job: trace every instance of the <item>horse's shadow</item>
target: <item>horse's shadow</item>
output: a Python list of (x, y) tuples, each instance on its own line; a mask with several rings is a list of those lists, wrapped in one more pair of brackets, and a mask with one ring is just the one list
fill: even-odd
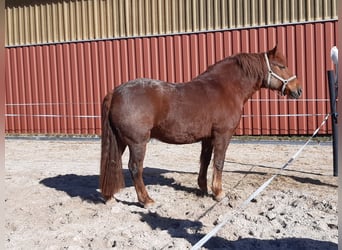
[[(323, 241), (304, 238), (263, 239), (247, 238), (241, 238), (234, 241), (230, 241), (215, 235), (202, 245), (208, 249), (222, 249), (231, 250), (235, 249), (272, 250), (283, 250), (287, 249), (296, 250), (316, 250), (320, 249), (333, 250), (337, 250), (337, 244), (332, 242)], [(141, 220), (142, 222), (146, 222), (153, 230), (159, 229), (160, 230), (166, 230), (171, 237), (185, 239), (193, 246), (206, 235), (198, 232), (203, 226), (202, 222), (183, 219), (178, 219), (163, 217), (155, 213), (146, 213), (140, 212)], [(165, 246), (161, 249), (173, 248), (173, 242), (165, 242)]]
[[(85, 201), (93, 203), (105, 203), (98, 189), (99, 187), (99, 175), (85, 175), (67, 174), (65, 175), (60, 175), (43, 179), (39, 183), (46, 186), (66, 193), (71, 197), (78, 197)], [(155, 185), (168, 186), (173, 188), (176, 190), (201, 195), (197, 187), (190, 187), (177, 183), (174, 178), (164, 175), (169, 172), (194, 175), (198, 174), (193, 172), (169, 171), (156, 168), (144, 167), (144, 181), (146, 185)], [(324, 183), (317, 179), (308, 178), (282, 174), (291, 178), (298, 182), (335, 187), (335, 185)], [(125, 186), (128, 187), (134, 186), (128, 169), (123, 169), (125, 181)], [(252, 171), (224, 171), (227, 172), (232, 172), (247, 175), (247, 174), (264, 175), (267, 173)]]
[[(294, 181), (305, 184), (304, 183), (320, 186), (324, 186), (333, 188), (337, 188), (338, 186), (333, 184), (327, 183), (322, 182), (321, 180), (308, 177), (303, 177), (292, 175), (290, 175), (283, 173), (282, 172), (281, 176), (287, 177), (294, 180)], [(241, 174), (242, 175), (267, 175), (267, 172), (251, 171), (228, 171), (228, 172)]]
[[(297, 182), (302, 183), (306, 183), (319, 186), (325, 186), (335, 188), (337, 188), (337, 185), (322, 182), (321, 180), (310, 177), (305, 177), (299, 176), (294, 174), (298, 173), (310, 176), (323, 176), (320, 174), (305, 171), (289, 169), (285, 169), (281, 175), (282, 176), (290, 178)], [(268, 175), (267, 171), (263, 172), (264, 171), (254, 171), (248, 170), (250, 171), (242, 170), (237, 170), (231, 171), (227, 170), (224, 172), (233, 173), (237, 173), (243, 175), (248, 175), (252, 174), (257, 175)], [(231, 161), (226, 161), (227, 163), (234, 164), (238, 164), (243, 166), (256, 167), (266, 169), (279, 170), (279, 168), (270, 167), (270, 166), (261, 165), (253, 164), (249, 164)]]
[(40, 181), (40, 183), (47, 187), (52, 188), (56, 190), (65, 192), (71, 197), (78, 197), (86, 201), (94, 203), (104, 203), (104, 201), (100, 194), (97, 190), (99, 186), (99, 179), (98, 175), (85, 175), (68, 174), (64, 175), (59, 175), (52, 177), (46, 178)]
[[(205, 247), (209, 249), (232, 249), (281, 250), (289, 249), (296, 250), (322, 249), (331, 250), (337, 250), (337, 244), (330, 242), (301, 238), (288, 238), (267, 240), (251, 238), (244, 238), (233, 241), (230, 241), (214, 235), (210, 240), (203, 245)], [(68, 174), (66, 175), (60, 175), (44, 179), (39, 182), (43, 185), (66, 193), (71, 197), (78, 197), (85, 201), (93, 203), (105, 203), (100, 193), (97, 191), (99, 186), (99, 175), (83, 175)], [(141, 221), (146, 223), (153, 229), (166, 230), (172, 238), (181, 238), (186, 240), (192, 245), (196, 244), (205, 235), (199, 231), (204, 225), (199, 221), (194, 221), (186, 219), (179, 219), (163, 217), (155, 213), (149, 213), (139, 212), (141, 217)], [(146, 167), (144, 170), (144, 180), (147, 185), (166, 185), (172, 187), (177, 190), (181, 190), (187, 192), (195, 192), (197, 188), (186, 187), (175, 182), (175, 178), (169, 178), (164, 175), (170, 171)], [(124, 174), (126, 186), (132, 186), (133, 183), (128, 170), (124, 168)], [(166, 242), (165, 248), (172, 247), (173, 242)], [(184, 174), (194, 175), (196, 173), (182, 172)], [(126, 205), (137, 205), (135, 203)]]
[[(104, 203), (103, 199), (100, 192), (98, 191), (99, 187), (99, 175), (85, 175), (67, 174), (65, 175), (60, 175), (43, 179), (39, 183), (51, 188), (65, 192), (71, 197), (78, 197), (85, 201), (93, 203)], [(144, 181), (146, 185), (157, 185), (168, 186), (178, 190), (191, 193), (191, 192), (195, 193), (198, 192), (198, 188), (188, 187), (180, 184), (176, 182), (174, 178), (163, 176), (170, 171), (155, 168), (145, 167), (144, 170)], [(134, 185), (128, 169), (123, 169), (125, 184), (126, 187), (130, 187)], [(193, 173), (181, 172), (177, 172), (184, 174), (195, 174)]]

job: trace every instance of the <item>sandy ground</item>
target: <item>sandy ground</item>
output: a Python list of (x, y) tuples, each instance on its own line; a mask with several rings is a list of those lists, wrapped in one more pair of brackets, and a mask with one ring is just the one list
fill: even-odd
[[(150, 196), (155, 199), (157, 205), (151, 210), (145, 209), (138, 204), (134, 188), (127, 167), (128, 152), (124, 156), (124, 168), (126, 187), (119, 193), (115, 195), (116, 199), (104, 205), (98, 190), (98, 180), (100, 153), (100, 140), (21, 140), (7, 139), (5, 145), (6, 149), (5, 204), (5, 249), (188, 249), (209, 232), (219, 223), (226, 219), (228, 223), (204, 245), (202, 249), (302, 249), (337, 249), (338, 236), (337, 201), (337, 177), (332, 177), (332, 143), (312, 143), (306, 147), (294, 162), (242, 211), (239, 207), (259, 186), (269, 178), (293, 156), (304, 142), (295, 143), (276, 141), (271, 142), (235, 141), (231, 143), (227, 152), (223, 178), (223, 185), (227, 195), (221, 202), (214, 201), (210, 195), (202, 197), (198, 195), (197, 178), (200, 148), (200, 144), (174, 146), (155, 141), (149, 142), (145, 164), (144, 177)], [(212, 177), (210, 169), (208, 177)]]

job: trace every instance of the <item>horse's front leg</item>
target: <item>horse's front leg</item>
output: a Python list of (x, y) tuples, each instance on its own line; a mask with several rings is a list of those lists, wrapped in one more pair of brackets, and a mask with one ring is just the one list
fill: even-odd
[(200, 169), (198, 177), (198, 184), (201, 191), (205, 194), (207, 194), (208, 190), (207, 183), (207, 173), (208, 167), (210, 163), (212, 155), (213, 148), (212, 139), (206, 139), (202, 140), (202, 145), (200, 159)]
[(214, 150), (213, 171), (212, 184), (212, 190), (215, 200), (219, 201), (223, 199), (225, 195), (222, 189), (222, 174), (223, 170), (226, 151), (227, 149), (232, 135), (228, 134), (224, 134), (226, 135), (218, 135), (214, 138), (213, 142)]
[(139, 202), (143, 204), (146, 208), (150, 206), (154, 203), (153, 199), (151, 199), (147, 192), (145, 185), (143, 181), (143, 161), (145, 156), (146, 148), (146, 143), (141, 143), (143, 144), (139, 144), (129, 145), (130, 154), (128, 166), (132, 177), (137, 195)]

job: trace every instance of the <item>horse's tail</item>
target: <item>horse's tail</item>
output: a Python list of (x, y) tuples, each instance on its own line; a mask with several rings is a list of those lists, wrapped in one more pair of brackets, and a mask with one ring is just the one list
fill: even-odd
[(121, 154), (119, 151), (116, 131), (112, 128), (111, 123), (109, 119), (109, 114), (111, 103), (112, 97), (112, 93), (109, 93), (104, 99), (102, 105), (102, 125), (101, 148), (101, 155), (100, 178), (100, 186), (101, 192), (106, 201), (112, 198), (114, 194), (118, 192), (124, 185), (124, 178), (122, 169), (122, 165)]

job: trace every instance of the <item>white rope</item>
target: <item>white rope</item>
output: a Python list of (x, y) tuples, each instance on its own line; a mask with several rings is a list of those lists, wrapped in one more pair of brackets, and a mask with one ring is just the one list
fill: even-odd
[(44, 114), (5, 114), (6, 117), (37, 117), (54, 118), (61, 118), (65, 117), (68, 118), (101, 118), (101, 116), (91, 115), (62, 115)]
[[(326, 122), (330, 114), (327, 114), (326, 116), (319, 127), (315, 130), (313, 134), (301, 148), (288, 160), (288, 162), (283, 165), (280, 169), (278, 173), (274, 175), (265, 182), (240, 205), (236, 210), (241, 210), (243, 211), (252, 200), (259, 194), (272, 182), (274, 178), (280, 174), (285, 168), (289, 166), (308, 144), (316, 135), (321, 128)], [(208, 240), (212, 237), (228, 222), (230, 217), (229, 214), (226, 214), (225, 219), (207, 234), (190, 249), (192, 250), (196, 250), (203, 246)]]
[(46, 106), (63, 105), (98, 105), (102, 103), (100, 102), (59, 102), (55, 103), (51, 102), (52, 103), (8, 103), (4, 105), (9, 106)]
[[(100, 102), (46, 102), (48, 103), (42, 102), (38, 102), (40, 103), (6, 103), (5, 106), (45, 106), (66, 105), (99, 105), (102, 103)], [(256, 98), (252, 98), (247, 101), (248, 102), (278, 102), (285, 101), (285, 99), (266, 98), (254, 99)], [(330, 100), (331, 99), (316, 98), (318, 99), (310, 98), (302, 98), (301, 97), (300, 102), (329, 102)], [(286, 99), (286, 102), (298, 102), (298, 100), (296, 99)]]
[[(51, 114), (15, 114), (11, 113), (9, 114), (5, 114), (6, 117), (32, 117), (59, 118), (67, 117), (68, 118), (101, 118), (101, 116), (99, 115), (71, 115)], [(242, 115), (241, 118), (245, 118), (264, 117), (310, 117), (323, 116), (326, 114), (279, 114), (259, 115), (255, 115), (251, 114), (249, 115)]]
[(252, 115), (244, 115), (240, 116), (243, 118), (252, 117), (304, 117), (319, 116), (323, 116), (327, 114), (277, 114), (261, 115), (256, 115), (250, 114)]

